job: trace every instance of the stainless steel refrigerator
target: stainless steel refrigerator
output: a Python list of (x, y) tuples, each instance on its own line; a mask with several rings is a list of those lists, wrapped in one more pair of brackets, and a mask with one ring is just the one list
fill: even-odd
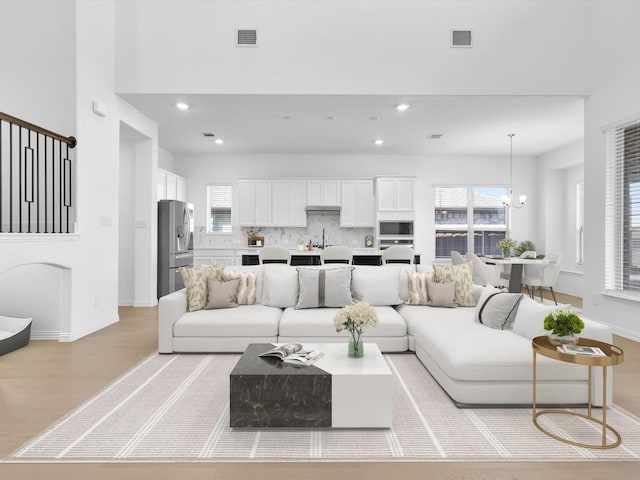
[(190, 217), (187, 203), (174, 200), (159, 200), (158, 205), (158, 263), (157, 268), (158, 272), (157, 291), (158, 298), (185, 287), (178, 268), (193, 266), (193, 253), (188, 248), (190, 241)]

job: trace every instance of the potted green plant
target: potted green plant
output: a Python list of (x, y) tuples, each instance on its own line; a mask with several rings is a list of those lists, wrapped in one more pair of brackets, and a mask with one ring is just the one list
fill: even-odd
[(577, 315), (566, 308), (558, 308), (547, 315), (544, 319), (544, 329), (548, 331), (548, 336), (549, 340), (553, 345), (574, 344), (578, 343), (578, 336), (585, 326), (583, 320)]
[(511, 255), (511, 249), (515, 247), (518, 243), (514, 240), (509, 238), (505, 238), (497, 242), (497, 246), (502, 249), (504, 258), (509, 258)]
[(529, 240), (524, 240), (519, 243), (517, 247), (514, 248), (514, 255), (519, 256), (523, 253), (527, 251), (537, 251), (533, 242)]

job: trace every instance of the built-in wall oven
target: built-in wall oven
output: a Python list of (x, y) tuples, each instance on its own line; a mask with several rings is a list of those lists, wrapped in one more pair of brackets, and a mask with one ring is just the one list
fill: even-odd
[(413, 226), (413, 221), (382, 220), (378, 222), (378, 247), (383, 250), (395, 245), (405, 245), (413, 247), (414, 245)]

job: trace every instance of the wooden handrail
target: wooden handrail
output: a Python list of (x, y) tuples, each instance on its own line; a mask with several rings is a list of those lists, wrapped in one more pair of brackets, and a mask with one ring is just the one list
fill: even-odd
[(71, 148), (74, 148), (78, 142), (74, 136), (66, 137), (56, 133), (23, 120), (17, 118), (2, 112), (0, 112), (0, 119), (8, 122), (39, 133), (44, 135), (58, 140), (66, 144)]

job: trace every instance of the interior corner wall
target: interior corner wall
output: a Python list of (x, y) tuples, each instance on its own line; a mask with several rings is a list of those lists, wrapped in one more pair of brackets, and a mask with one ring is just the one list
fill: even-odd
[(119, 226), (118, 239), (118, 306), (133, 306), (135, 294), (135, 217), (133, 208), (134, 200), (134, 180), (135, 144), (132, 140), (127, 142), (120, 142), (119, 157), (119, 215), (118, 222)]
[(637, 60), (640, 56), (640, 44), (636, 39), (637, 21), (640, 16), (640, 2), (614, 2), (600, 0), (592, 3), (590, 50), (591, 75), (596, 86), (586, 102), (585, 119), (585, 211), (584, 311), (587, 317), (610, 324), (615, 331), (640, 342), (640, 306), (639, 302), (604, 295), (605, 261), (605, 156), (605, 140), (603, 129), (609, 125), (626, 119), (640, 117), (640, 64)]
[(129, 206), (134, 217), (134, 235), (133, 244), (129, 246), (133, 251), (134, 267), (134, 285), (133, 306), (146, 307), (157, 304), (157, 184), (157, 171), (159, 158), (158, 135), (158, 125), (121, 98), (117, 98), (118, 114), (121, 121), (140, 134), (140, 140), (136, 140), (132, 146), (133, 164), (133, 175), (135, 186), (132, 202)]
[(173, 172), (174, 170), (174, 155), (167, 150), (163, 148), (159, 148), (158, 157), (158, 167), (168, 171)]

